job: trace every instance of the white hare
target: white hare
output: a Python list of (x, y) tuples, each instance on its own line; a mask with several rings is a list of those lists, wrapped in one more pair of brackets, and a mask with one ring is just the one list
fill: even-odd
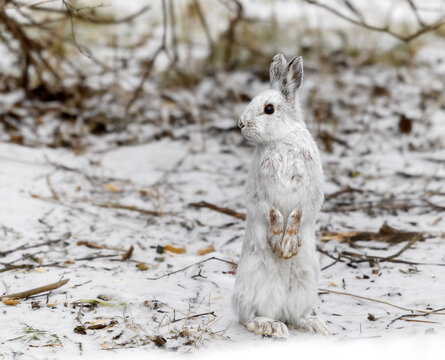
[(296, 94), (303, 82), (303, 63), (301, 57), (297, 57), (288, 62), (282, 54), (277, 54), (270, 65), (270, 88), (254, 98), (239, 119), (238, 124), (245, 138), (257, 144), (248, 179), (246, 234), (237, 270), (235, 287), (232, 301), (240, 322), (255, 333), (279, 337), (288, 337), (288, 325), (306, 332), (330, 334), (323, 321), (311, 315), (313, 306), (317, 298), (319, 267), (315, 245), (315, 222), (323, 201), (323, 173), (318, 149), (305, 124)]

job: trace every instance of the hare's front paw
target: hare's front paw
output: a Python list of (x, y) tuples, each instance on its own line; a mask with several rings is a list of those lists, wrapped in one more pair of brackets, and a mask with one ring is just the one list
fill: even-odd
[(272, 248), (273, 252), (279, 255), (281, 252), (281, 245), (283, 237), (284, 228), (283, 217), (279, 210), (272, 208), (269, 214), (269, 227), (267, 235), (267, 241), (271, 248)]
[(282, 241), (281, 248), (281, 257), (285, 259), (290, 259), (297, 254), (302, 244), (301, 241), (300, 228), (302, 213), (297, 207), (291, 213), (288, 218), (286, 230)]
[(300, 331), (305, 332), (311, 333), (315, 334), (330, 335), (331, 333), (324, 322), (324, 321), (315, 316), (308, 316), (298, 320), (296, 324), (294, 324), (295, 328)]
[(252, 321), (247, 323), (246, 326), (248, 330), (257, 334), (276, 337), (282, 338), (286, 338), (290, 335), (287, 326), (283, 322), (276, 320), (271, 319), (264, 317), (256, 317)]

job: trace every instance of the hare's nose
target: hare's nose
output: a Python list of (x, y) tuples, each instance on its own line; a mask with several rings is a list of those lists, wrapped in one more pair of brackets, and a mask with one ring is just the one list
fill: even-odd
[(241, 130), (245, 125), (244, 121), (242, 121), (244, 120), (240, 118), (238, 121), (238, 125)]

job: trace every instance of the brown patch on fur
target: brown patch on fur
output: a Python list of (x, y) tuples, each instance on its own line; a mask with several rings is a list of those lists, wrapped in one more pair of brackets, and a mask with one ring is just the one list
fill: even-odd
[(302, 215), (302, 214), (301, 210), (297, 210), (295, 214), (291, 217), (291, 222), (287, 224), (286, 234), (293, 235), (297, 234), (299, 233)]
[[(283, 240), (280, 247), (280, 257), (284, 259), (289, 259), (293, 257), (298, 254), (300, 246), (302, 246), (300, 234), (300, 230), (302, 214), (302, 211), (298, 209), (295, 209), (289, 219)], [(286, 255), (284, 254), (286, 248)]]
[(278, 210), (272, 209), (270, 211), (269, 217), (270, 215), (270, 232), (275, 235), (281, 235), (283, 232), (283, 230), (280, 225), (279, 217), (277, 211)]
[(283, 230), (284, 232), (283, 226), (282, 219), (278, 210), (272, 207), (269, 214), (270, 222), (270, 226), (268, 234), (266, 239), (271, 248), (273, 252), (278, 254), (280, 250), (280, 246), (282, 241)]

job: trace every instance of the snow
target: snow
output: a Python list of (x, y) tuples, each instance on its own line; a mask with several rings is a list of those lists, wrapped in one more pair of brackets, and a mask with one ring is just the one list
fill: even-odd
[[(239, 145), (242, 140), (239, 132), (229, 138), (221, 134), (204, 138), (191, 136), (189, 141), (165, 139), (141, 145), (121, 147), (100, 153), (94, 152), (76, 156), (67, 150), (24, 147), (8, 143), (1, 143), (0, 216), (3, 235), (2, 250), (57, 239), (69, 231), (70, 238), (52, 246), (12, 252), (1, 260), (5, 263), (34, 263), (36, 268), (13, 270), (2, 273), (2, 280), (11, 293), (69, 278), (68, 284), (46, 296), (36, 298), (41, 307), (33, 310), (29, 299), (14, 307), (3, 306), (2, 320), (9, 325), (0, 329), (2, 353), (25, 353), (29, 357), (74, 355), (81, 352), (91, 356), (103, 348), (142, 346), (134, 354), (155, 347), (151, 341), (143, 345), (146, 336), (162, 335), (167, 341), (166, 347), (180, 352), (194, 350), (194, 346), (184, 345), (189, 339), (174, 336), (186, 328), (199, 347), (220, 350), (250, 344), (256, 347), (265, 342), (238, 324), (231, 310), (230, 297), (234, 280), (234, 267), (216, 259), (157, 280), (147, 280), (212, 257), (237, 262), (244, 229), (243, 221), (204, 209), (189, 208), (190, 203), (205, 200), (243, 212), (243, 193), (252, 147)], [(422, 143), (440, 137), (443, 121), (417, 122), (412, 133), (396, 138), (395, 118), (389, 116), (372, 122), (343, 121), (340, 130), (353, 126), (369, 128), (369, 133), (346, 138), (354, 147), (350, 150), (334, 145), (334, 153), (322, 155), (325, 165), (327, 194), (339, 189), (331, 179), (350, 186), (401, 196), (411, 194), (414, 200), (418, 200), (426, 186), (440, 190), (441, 180), (425, 184), (418, 180), (400, 178), (396, 172), (443, 175), (443, 163), (427, 162), (425, 156), (443, 159), (443, 146), (420, 153), (407, 150), (405, 145), (423, 135)], [(391, 302), (400, 306), (423, 309), (443, 307), (444, 266), (382, 263), (375, 274), (366, 262), (355, 269), (339, 263), (322, 272), (320, 288), (341, 291)], [(358, 345), (342, 342), (348, 339), (388, 338), (422, 334), (433, 331), (441, 334), (441, 316), (428, 316), (429, 323), (390, 321), (407, 312), (381, 304), (343, 295), (322, 293), (316, 311), (327, 322), (333, 334), (330, 339), (316, 338), (292, 331), (286, 347), (298, 346), (352, 349)], [(370, 217), (367, 212), (331, 213), (328, 202), (319, 221), (320, 227), (332, 230), (377, 230), (385, 220), (398, 229), (427, 231), (438, 235), (419, 243), (402, 255), (401, 259), (430, 263), (445, 263), (443, 252), (442, 221), (434, 221), (440, 214), (414, 210), (392, 214), (378, 211)], [(80, 324), (78, 317), (80, 300), (95, 299), (104, 294), (110, 306), (99, 306), (91, 310), (83, 309), (79, 320), (88, 326), (96, 321), (116, 320), (118, 324), (106, 330), (87, 330), (88, 335), (75, 334), (72, 330)], [(97, 207), (95, 203), (119, 203), (164, 212), (164, 216), (147, 216), (137, 212)], [(136, 248), (130, 261), (120, 261), (123, 251), (92, 249), (78, 245), (77, 241), (90, 241), (127, 250), (131, 244)], [(369, 255), (395, 254), (404, 244), (390, 246), (373, 242), (364, 244), (363, 251)], [(11, 339), (23, 335), (24, 329), (29, 327), (57, 335), (63, 348), (47, 334), (39, 340), (21, 341)], [(321, 244), (324, 249), (334, 253), (350, 249), (348, 244), (331, 241)], [(156, 253), (156, 245), (186, 247), (186, 254)], [(118, 255), (114, 257), (64, 262), (96, 254)], [(198, 318), (170, 323), (174, 319), (207, 312), (215, 312)], [(197, 255), (197, 251), (210, 244), (217, 250), (205, 256)], [(147, 300), (162, 303), (158, 309), (151, 309), (143, 304)], [(139, 271), (136, 266), (138, 262), (148, 263), (149, 271)], [(332, 260), (320, 254), (321, 266), (329, 265)], [(48, 177), (59, 199), (55, 202), (47, 181)], [(361, 172), (359, 177), (347, 178), (349, 170)], [(105, 185), (113, 183), (119, 192), (109, 191)], [(367, 321), (368, 314), (373, 314), (377, 321)], [(31, 347), (49, 343), (55, 347)], [(443, 110), (437, 110), (436, 118), (443, 116)], [(385, 250), (367, 250), (371, 245)], [(194, 125), (189, 125), (189, 132), (197, 131)], [(364, 347), (381, 342), (364, 342)], [(357, 155), (371, 148), (369, 154)], [(124, 331), (117, 341), (112, 339)], [(434, 336), (425, 340), (434, 343)], [(44, 266), (56, 262), (61, 265)], [(32, 258), (42, 262), (41, 267)], [(64, 166), (77, 170), (65, 170)]]

